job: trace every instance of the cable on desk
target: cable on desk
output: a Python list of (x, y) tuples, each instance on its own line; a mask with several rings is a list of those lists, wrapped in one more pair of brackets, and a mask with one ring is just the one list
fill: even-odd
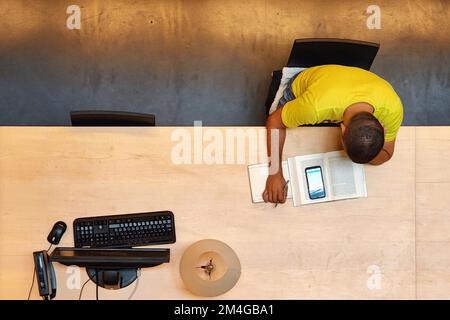
[(81, 300), (82, 293), (86, 284), (91, 280), (88, 276), (88, 279), (84, 282), (82, 286), (79, 294), (79, 299), (77, 300)]
[[(31, 295), (34, 285), (36, 274), (35, 270), (33, 268), (33, 274), (31, 287), (30, 287), (28, 295), (27, 300), (30, 300)], [(50, 244), (50, 245), (46, 251), (48, 251), (52, 248), (53, 244)]]
[(137, 290), (139, 282), (139, 281), (141, 274), (141, 269), (140, 267), (137, 271), (137, 276), (136, 283), (132, 292), (128, 298), (128, 300), (131, 300)]
[(98, 282), (98, 272), (96, 269), (96, 275), (95, 273), (96, 281), (96, 300), (99, 300), (98, 295), (98, 291), (99, 287)]
[(30, 287), (27, 300), (30, 300), (30, 295), (31, 297), (32, 290), (34, 286), (35, 278), (36, 274), (34, 270), (33, 269), (33, 274), (31, 287)]
[[(90, 281), (92, 281), (91, 277), (89, 275), (88, 278), (83, 284), (80, 291), (79, 298), (78, 300), (81, 300), (81, 298), (85, 285)], [(97, 277), (97, 272), (95, 272), (94, 277), (98, 278)]]

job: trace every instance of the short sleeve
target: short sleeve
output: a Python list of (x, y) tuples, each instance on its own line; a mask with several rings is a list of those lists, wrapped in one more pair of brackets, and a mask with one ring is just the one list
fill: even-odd
[(316, 124), (318, 120), (317, 114), (314, 105), (314, 100), (313, 95), (310, 91), (306, 91), (299, 97), (286, 103), (283, 107), (281, 116), (283, 124), (288, 128), (292, 128), (307, 124)]
[(385, 137), (385, 141), (388, 142), (395, 140), (397, 134), (400, 128), (403, 118), (403, 107), (401, 102), (399, 98), (394, 104), (392, 108), (394, 111), (389, 115), (388, 122), (387, 120), (385, 124), (386, 132)]

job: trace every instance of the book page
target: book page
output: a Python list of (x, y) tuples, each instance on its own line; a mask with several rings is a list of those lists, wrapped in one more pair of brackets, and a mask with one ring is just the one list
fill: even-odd
[(354, 163), (347, 157), (343, 151), (333, 152), (327, 154), (327, 164), (331, 191), (335, 200), (340, 199), (351, 198), (366, 195), (362, 191), (361, 183), (365, 187), (365, 183), (364, 179), (361, 179), (361, 169), (362, 171), (362, 177), (364, 177), (363, 165)]

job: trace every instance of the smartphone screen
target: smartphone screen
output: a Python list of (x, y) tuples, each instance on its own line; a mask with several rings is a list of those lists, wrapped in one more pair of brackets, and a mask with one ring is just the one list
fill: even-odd
[(322, 173), (322, 170), (320, 166), (315, 166), (313, 167), (309, 167), (305, 169), (309, 196), (311, 200), (322, 198), (326, 197), (325, 191)]

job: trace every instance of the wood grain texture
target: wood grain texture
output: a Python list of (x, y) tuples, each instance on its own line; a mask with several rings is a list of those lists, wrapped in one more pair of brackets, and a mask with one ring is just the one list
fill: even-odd
[[(185, 289), (178, 272), (179, 262), (184, 250), (195, 241), (211, 237), (226, 242), (236, 251), (242, 263), (242, 275), (237, 285), (219, 299), (322, 298), (376, 299), (402, 299), (415, 298), (416, 283), (415, 264), (415, 128), (405, 127), (400, 130), (395, 156), (384, 166), (365, 166), (369, 198), (313, 205), (296, 208), (289, 202), (274, 209), (270, 204), (251, 204), (246, 167), (248, 163), (231, 165), (174, 165), (170, 155), (175, 142), (170, 139), (175, 128), (118, 128), (0, 127), (0, 298), (25, 299), (28, 292), (33, 268), (31, 252), (47, 248), (46, 235), (55, 221), (64, 220), (69, 226), (60, 246), (73, 246), (72, 222), (76, 217), (162, 210), (172, 210), (176, 216), (177, 243), (165, 246), (171, 248), (171, 263), (154, 268), (144, 270), (135, 299), (197, 299)], [(339, 150), (339, 131), (335, 128), (299, 128), (288, 131), (285, 156)], [(69, 277), (64, 266), (55, 264), (58, 280), (58, 299), (76, 299), (80, 290), (69, 290), (65, 284)], [(368, 266), (377, 265), (381, 272), (381, 288), (373, 290), (368, 289)], [(129, 288), (114, 292), (100, 289), (100, 299), (125, 299), (130, 293), (134, 284)], [(83, 295), (85, 299), (95, 298), (94, 285), (88, 284)], [(35, 287), (32, 298), (39, 298)], [(83, 269), (81, 273), (83, 281), (87, 278)], [(265, 147), (258, 151), (264, 156)], [(231, 128), (218, 128), (223, 131)]]
[(417, 127), (416, 131), (417, 183), (417, 248), (417, 292), (418, 298), (429, 299), (450, 299), (450, 199), (449, 195), (450, 189), (450, 171), (448, 166), (450, 158), (450, 131), (448, 127)]

